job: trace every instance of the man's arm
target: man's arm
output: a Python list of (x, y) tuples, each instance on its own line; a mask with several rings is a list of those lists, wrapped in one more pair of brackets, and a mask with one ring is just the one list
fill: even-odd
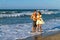
[(33, 15), (31, 15), (31, 19), (33, 19)]

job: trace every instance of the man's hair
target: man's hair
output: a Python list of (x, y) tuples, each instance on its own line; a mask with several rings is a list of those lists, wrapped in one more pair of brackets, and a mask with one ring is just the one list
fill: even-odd
[(36, 11), (35, 9), (34, 12)]

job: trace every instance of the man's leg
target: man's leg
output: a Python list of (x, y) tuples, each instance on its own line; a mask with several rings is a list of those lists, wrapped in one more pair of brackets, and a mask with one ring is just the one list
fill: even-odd
[(36, 23), (37, 22), (33, 21), (33, 25), (32, 30), (34, 33), (36, 30)]
[(32, 27), (32, 31), (35, 32), (36, 28), (34, 27)]

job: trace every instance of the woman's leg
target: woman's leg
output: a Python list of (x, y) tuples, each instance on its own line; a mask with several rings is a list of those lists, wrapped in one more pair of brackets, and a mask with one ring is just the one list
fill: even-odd
[(36, 33), (39, 29), (39, 24), (37, 24), (36, 31)]
[(42, 32), (42, 24), (40, 24), (39, 27), (39, 31)]

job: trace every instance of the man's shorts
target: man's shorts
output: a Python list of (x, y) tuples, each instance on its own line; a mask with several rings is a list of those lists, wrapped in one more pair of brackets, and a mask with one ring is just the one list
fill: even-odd
[(38, 26), (36, 25), (36, 21), (33, 21), (33, 27), (34, 27)]

